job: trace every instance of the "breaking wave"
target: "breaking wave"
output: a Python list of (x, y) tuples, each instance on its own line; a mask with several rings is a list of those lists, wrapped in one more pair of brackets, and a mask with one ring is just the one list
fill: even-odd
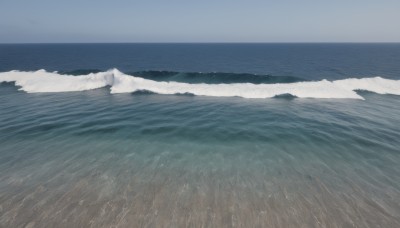
[[(147, 91), (160, 94), (189, 94), (207, 96), (230, 97), (234, 96), (246, 98), (270, 98), (282, 95), (291, 95), (300, 98), (339, 98), (362, 99), (364, 98), (356, 93), (357, 90), (363, 90), (373, 92), (380, 94), (389, 94), (400, 95), (400, 80), (392, 80), (379, 77), (357, 79), (353, 78), (333, 81), (324, 80), (318, 81), (305, 81), (299, 78), (291, 77), (259, 76), (255, 75), (241, 74), (215, 73), (201, 74), (203, 73), (189, 73), (165, 72), (161, 71), (157, 72), (151, 71), (139, 72), (133, 76), (123, 73), (116, 69), (114, 69), (104, 72), (93, 72), (86, 75), (76, 75), (77, 71), (69, 74), (64, 74), (42, 70), (31, 72), (13, 71), (0, 73), (0, 82), (15, 82), (15, 85), (22, 87), (19, 89), (29, 93), (50, 92), (62, 92), (83, 91), (106, 87), (110, 87), (111, 93), (131, 93), (139, 91)], [(227, 83), (223, 81), (224, 77), (232, 79)], [(250, 81), (245, 82), (246, 76)], [(206, 78), (207, 83), (202, 82)]]
[[(171, 81), (189, 83), (196, 83), (219, 84), (246, 83), (259, 84), (289, 83), (305, 81), (308, 81), (302, 78), (290, 76), (282, 76), (262, 75), (246, 73), (229, 73), (213, 72), (209, 73), (195, 72), (186, 72), (164, 71), (160, 71), (150, 70), (152, 71), (147, 71), (127, 72), (126, 74), (130, 75), (134, 75), (139, 77), (156, 81)], [(61, 74), (70, 75), (85, 75), (91, 73), (98, 73), (103, 71), (96, 69), (78, 69), (80, 70), (66, 71), (60, 72)]]

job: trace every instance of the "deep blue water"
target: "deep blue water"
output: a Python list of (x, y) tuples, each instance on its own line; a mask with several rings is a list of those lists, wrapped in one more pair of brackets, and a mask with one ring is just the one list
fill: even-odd
[[(108, 87), (76, 92), (44, 93), (25, 93), (12, 83), (0, 83), (0, 227), (111, 227), (234, 227), (400, 227), (400, 98), (396, 95), (357, 91), (365, 100), (349, 99), (309, 99), (287, 96), (265, 99), (248, 99), (237, 97), (195, 96), (187, 94), (165, 95), (146, 92), (111, 94)], [(400, 79), (400, 44), (50, 44), (26, 45), (0, 45), (0, 72), (15, 70), (28, 71), (42, 69), (68, 74), (79, 75), (116, 68), (130, 74), (157, 81), (176, 81), (188, 83), (251, 83), (258, 84), (291, 83), (326, 79), (331, 80), (380, 76), (395, 81)]]
[(400, 78), (400, 44), (392, 44), (34, 44), (0, 44), (0, 72), (12, 70), (34, 70), (45, 69), (49, 71), (72, 71), (80, 69), (88, 69), (107, 70), (111, 68), (117, 68), (124, 72), (146, 71), (150, 70), (188, 72), (206, 72), (245, 73), (278, 76), (292, 76), (310, 79), (340, 79), (352, 77), (362, 77), (381, 76), (387, 78)]

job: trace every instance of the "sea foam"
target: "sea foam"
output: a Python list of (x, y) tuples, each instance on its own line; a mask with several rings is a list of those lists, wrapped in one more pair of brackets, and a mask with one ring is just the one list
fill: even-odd
[(301, 98), (339, 98), (362, 99), (364, 98), (355, 92), (357, 90), (364, 90), (382, 94), (391, 94), (400, 95), (400, 80), (395, 80), (385, 79), (380, 77), (356, 79), (352, 78), (348, 79), (332, 81), (325, 80), (289, 83), (265, 84), (238, 83), (228, 84), (195, 84), (179, 82), (173, 82), (155, 81), (125, 74), (116, 69), (113, 69), (108, 71), (79, 76), (63, 75), (56, 72), (47, 72), (43, 70), (32, 72), (13, 71), (0, 73), (0, 82), (15, 82), (15, 85), (22, 87), (19, 89), (29, 93), (48, 92), (66, 92), (90, 90), (109, 86), (111, 93), (131, 93), (137, 91), (149, 91), (160, 94), (181, 94), (188, 93), (196, 95), (224, 97), (230, 97), (234, 96), (246, 98), (269, 98), (284, 94), (289, 94)]
[(28, 72), (12, 71), (8, 72), (0, 73), (0, 82), (15, 82), (15, 85), (22, 87), (19, 89), (29, 93), (48, 92), (64, 92), (81, 91), (94, 89), (101, 88), (107, 86), (112, 86), (114, 77), (113, 75), (113, 71), (102, 72), (98, 73), (92, 73), (88, 75), (77, 76), (63, 75), (59, 74), (55, 72), (47, 72), (43, 70), (32, 72)]

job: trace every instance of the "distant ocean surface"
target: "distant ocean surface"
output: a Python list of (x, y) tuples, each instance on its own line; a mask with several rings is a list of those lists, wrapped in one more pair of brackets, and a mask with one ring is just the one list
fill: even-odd
[(373, 227), (400, 227), (400, 44), (0, 44), (0, 227)]

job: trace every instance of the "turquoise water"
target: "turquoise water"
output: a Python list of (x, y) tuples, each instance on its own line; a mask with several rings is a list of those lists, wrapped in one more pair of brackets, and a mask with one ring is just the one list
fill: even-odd
[[(364, 99), (324, 99), (296, 98), (287, 95), (265, 99), (247, 99), (238, 97), (195, 96), (190, 94), (164, 95), (146, 92), (111, 94), (109, 87), (76, 92), (42, 93), (25, 93), (12, 83), (0, 83), (0, 227), (229, 227), (400, 227), (400, 96), (362, 91), (356, 91)], [(176, 81), (190, 81), (191, 74), (177, 77)], [(159, 73), (143, 73), (142, 77), (157, 77), (161, 80)], [(294, 75), (296, 81), (312, 80)], [(265, 79), (251, 83), (268, 83), (270, 79)], [(246, 74), (234, 80), (243, 81)], [(396, 67), (385, 70), (395, 72)], [(293, 80), (289, 77), (276, 80)], [(194, 79), (189, 83), (199, 83)]]
[(392, 108), (400, 105), (398, 97), (389, 95), (364, 94), (367, 100), (325, 100), (255, 99), (244, 102), (243, 98), (215, 98), (191, 96), (136, 95), (126, 94), (110, 95), (106, 89), (75, 93), (29, 94), (17, 91), (13, 85), (1, 85), (0, 129), (1, 133), (0, 182), (1, 225), (22, 226), (32, 221), (40, 227), (54, 226), (67, 218), (66, 226), (88, 226), (90, 221), (96, 226), (139, 224), (152, 226), (167, 224), (172, 226), (238, 224), (246, 225), (253, 224), (284, 226), (305, 224), (318, 227), (319, 223), (340, 226), (355, 224), (374, 227), (395, 227), (399, 225), (400, 197), (399, 139), (400, 111)]

